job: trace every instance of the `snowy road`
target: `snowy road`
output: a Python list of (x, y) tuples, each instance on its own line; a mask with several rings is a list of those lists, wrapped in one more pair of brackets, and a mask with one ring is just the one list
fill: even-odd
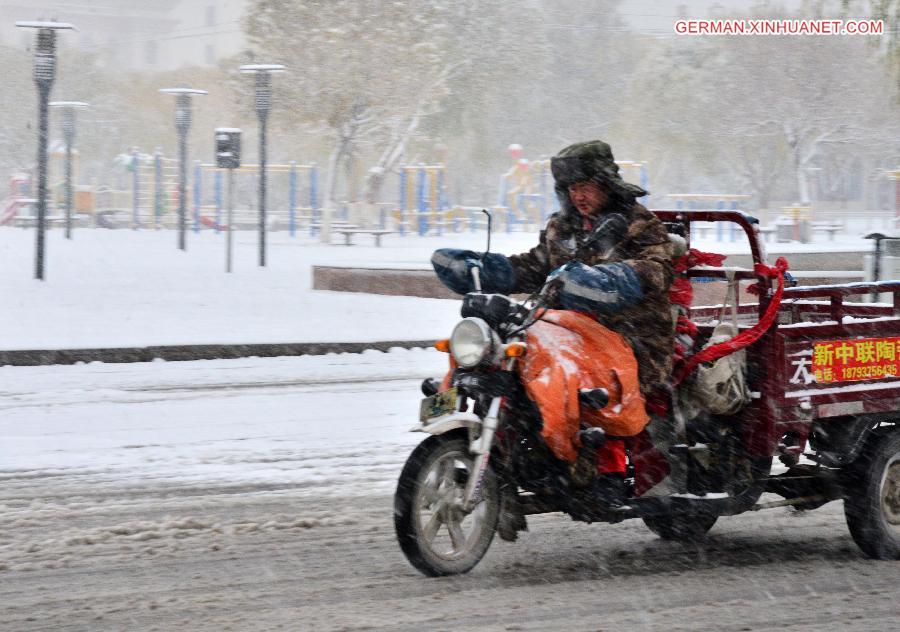
[(433, 630), (633, 630), (898, 629), (899, 564), (864, 560), (848, 537), (839, 502), (809, 514), (780, 510), (720, 520), (709, 540), (694, 546), (663, 543), (635, 521), (613, 526), (575, 524), (561, 515), (536, 516), (517, 544), (496, 541), (484, 561), (468, 577), (424, 580), (403, 560), (392, 534), (390, 494), (402, 461), (420, 435), (407, 433), (416, 410), (420, 377), (440, 373), (445, 357), (430, 350), (381, 354), (151, 364), (0, 368), (0, 630)]
[(447, 357), (433, 350), (418, 350), (318, 356), (204, 361), (33, 367), (0, 367), (0, 471), (19, 471), (21, 476), (52, 474), (62, 483), (155, 485), (265, 483), (315, 486), (318, 493), (347, 492), (343, 481), (352, 479), (355, 494), (387, 490), (383, 477), (395, 470), (416, 437), (408, 432), (418, 411), (419, 385), (423, 377), (441, 374)]

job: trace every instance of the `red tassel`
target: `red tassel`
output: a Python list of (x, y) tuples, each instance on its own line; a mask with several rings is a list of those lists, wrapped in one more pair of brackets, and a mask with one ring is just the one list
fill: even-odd
[(690, 280), (682, 275), (689, 269), (699, 265), (706, 265), (714, 267), (720, 267), (726, 258), (726, 255), (704, 252), (691, 248), (687, 254), (672, 261), (676, 278), (670, 287), (669, 296), (671, 302), (688, 308), (692, 305), (693, 291)]

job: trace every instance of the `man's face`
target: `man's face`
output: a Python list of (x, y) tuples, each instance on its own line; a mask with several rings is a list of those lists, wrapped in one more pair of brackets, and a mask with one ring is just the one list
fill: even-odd
[(594, 215), (601, 210), (608, 200), (608, 192), (606, 188), (592, 181), (585, 181), (572, 184), (568, 186), (568, 193), (572, 203), (582, 216), (589, 216)]

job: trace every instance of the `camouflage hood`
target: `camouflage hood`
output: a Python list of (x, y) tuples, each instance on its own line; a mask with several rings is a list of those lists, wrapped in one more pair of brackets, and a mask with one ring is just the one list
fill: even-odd
[(610, 206), (630, 208), (636, 198), (646, 195), (647, 191), (638, 186), (624, 181), (619, 175), (619, 167), (615, 162), (610, 146), (602, 141), (594, 140), (569, 145), (551, 159), (551, 171), (554, 178), (556, 193), (566, 216), (577, 213), (569, 198), (567, 187), (576, 182), (592, 181), (609, 186), (611, 193)]

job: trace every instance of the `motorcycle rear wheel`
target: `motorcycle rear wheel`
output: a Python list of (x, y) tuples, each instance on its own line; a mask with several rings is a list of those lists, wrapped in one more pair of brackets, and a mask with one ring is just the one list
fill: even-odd
[(451, 433), (429, 437), (412, 452), (401, 473), (394, 499), (394, 520), (396, 533), (400, 547), (411, 564), (422, 573), (429, 576), (442, 576), (466, 573), (482, 559), (491, 544), (498, 523), (500, 504), (500, 495), (497, 477), (489, 465), (485, 473), (480, 501), (470, 513), (464, 513), (461, 507), (467, 480), (473, 471), (474, 458), (469, 451), (465, 433)]
[(895, 429), (887, 433), (873, 437), (857, 460), (850, 466), (845, 474), (844, 507), (846, 520), (852, 537), (861, 550), (870, 558), (885, 560), (900, 560), (900, 429)]

